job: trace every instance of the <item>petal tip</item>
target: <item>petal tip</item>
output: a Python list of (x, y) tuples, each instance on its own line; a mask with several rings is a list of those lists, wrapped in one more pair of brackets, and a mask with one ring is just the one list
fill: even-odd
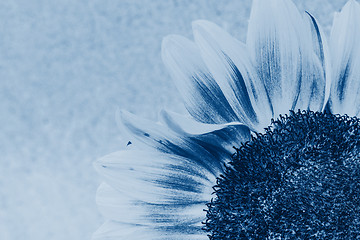
[(94, 168), (96, 172), (101, 173), (106, 167), (105, 163), (104, 163), (102, 158), (98, 159), (91, 164), (93, 164), (93, 168)]
[(218, 26), (214, 23), (206, 20), (199, 19), (192, 22), (192, 28), (195, 35), (197, 32), (208, 31), (212, 28)]
[(349, 0), (344, 6), (341, 11), (341, 13), (344, 13), (348, 14), (352, 11), (357, 11), (355, 10), (359, 11), (359, 6), (360, 6), (358, 2), (355, 0)]
[(119, 109), (118, 116), (119, 119), (123, 125), (127, 125), (125, 124), (133, 121), (131, 120), (135, 118), (135, 115), (131, 113), (130, 112), (123, 109), (121, 109), (120, 111)]
[(172, 35), (167, 35), (167, 36), (163, 38), (162, 43), (162, 49), (170, 47), (175, 43), (177, 43), (179, 40), (185, 38), (179, 35), (171, 34)]
[(182, 36), (173, 34), (167, 36), (163, 38), (161, 48), (161, 52), (163, 61), (166, 63), (166, 59), (167, 61), (171, 56), (175, 55), (175, 56), (184, 51), (184, 50), (191, 49), (191, 46), (192, 42), (188, 39)]

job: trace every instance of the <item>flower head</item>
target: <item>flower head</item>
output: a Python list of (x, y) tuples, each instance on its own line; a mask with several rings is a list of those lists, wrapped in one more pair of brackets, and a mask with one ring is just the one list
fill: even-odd
[[(360, 6), (356, 1), (350, 0), (335, 18), (329, 46), (323, 33), (315, 18), (309, 13), (301, 14), (290, 0), (254, 0), (249, 23), (246, 45), (235, 39), (217, 25), (203, 20), (194, 22), (193, 27), (195, 42), (180, 36), (167, 36), (163, 42), (162, 57), (183, 98), (191, 117), (163, 111), (160, 123), (154, 123), (125, 112), (121, 112), (121, 122), (133, 137), (131, 146), (126, 150), (110, 154), (97, 161), (95, 167), (104, 180), (97, 193), (97, 203), (101, 212), (108, 220), (94, 235), (94, 239), (207, 239), (209, 234), (210, 239), (276, 239), (350, 237), (358, 236), (358, 227), (340, 228), (353, 221), (354, 227), (360, 220), (356, 213), (347, 218), (337, 217), (344, 209), (355, 211), (360, 208), (360, 202), (357, 197), (353, 198), (360, 186), (349, 181), (360, 178), (357, 163), (360, 157), (359, 125), (360, 107)], [(347, 114), (355, 118), (341, 117), (332, 114)], [(307, 192), (299, 203), (295, 197)], [(348, 190), (342, 192), (341, 185)]]
[(360, 145), (360, 118), (334, 115), (327, 113), (316, 113), (307, 111), (292, 113), (273, 122), (270, 128), (266, 129), (265, 134), (259, 134), (249, 142), (238, 149), (232, 160), (214, 188), (217, 197), (208, 205), (206, 225), (204, 229), (208, 231), (211, 239), (356, 239), (360, 234), (360, 159), (359, 155)]

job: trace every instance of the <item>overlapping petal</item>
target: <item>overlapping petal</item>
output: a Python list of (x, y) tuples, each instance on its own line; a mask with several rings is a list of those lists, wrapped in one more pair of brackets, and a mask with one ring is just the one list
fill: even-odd
[(271, 106), (264, 86), (259, 79), (255, 70), (252, 65), (245, 45), (231, 36), (226, 32), (216, 25), (207, 21), (202, 20), (193, 22), (193, 28), (195, 40), (200, 49), (203, 58), (207, 66), (239, 119), (255, 131), (260, 131), (269, 124), (269, 120), (272, 117)]
[(321, 62), (315, 53), (311, 34), (308, 25), (293, 3), (286, 0), (254, 0), (248, 28), (247, 43), (251, 58), (253, 60), (259, 76), (265, 86), (270, 99), (275, 117), (282, 113), (286, 113), (290, 110), (305, 109), (310, 109), (315, 111), (319, 111), (323, 108), (325, 95), (325, 88), (326, 81), (324, 77), (324, 70)]
[(328, 102), (330, 96), (331, 82), (332, 79), (331, 74), (331, 62), (329, 48), (327, 39), (324, 32), (322, 28), (318, 23), (315, 17), (308, 12), (307, 11), (305, 16), (309, 22), (312, 41), (312, 46), (316, 55), (320, 61), (323, 70), (323, 74), (325, 81), (325, 94), (323, 98), (323, 106), (322, 110), (324, 110)]
[(150, 231), (152, 230), (145, 227), (127, 224), (125, 224), (110, 220), (108, 220), (93, 234), (92, 239), (95, 240), (105, 239), (110, 240), (128, 239), (135, 240), (140, 240), (147, 239), (146, 237), (150, 236), (154, 236), (155, 234)]
[(185, 105), (190, 114), (198, 121), (206, 123), (225, 123), (234, 121), (238, 121), (238, 118), (229, 104), (221, 90), (201, 58), (198, 47), (192, 41), (180, 36), (172, 35), (164, 38), (162, 45), (162, 56), (164, 64), (168, 69), (176, 85), (184, 100)]
[(188, 121), (188, 125), (195, 125), (198, 130), (197, 132), (186, 132), (186, 128), (179, 132), (180, 123), (178, 123), (165, 112), (163, 114), (164, 121), (168, 126), (143, 119), (127, 112), (122, 112), (122, 123), (133, 135), (137, 139), (151, 148), (161, 152), (172, 154), (191, 159), (199, 165), (204, 167), (215, 174), (222, 170), (224, 162), (228, 160), (232, 153), (232, 146), (237, 146), (241, 143), (249, 140), (250, 134), (249, 128), (246, 125), (235, 122), (226, 124), (205, 124), (197, 122), (189, 118), (183, 117), (182, 122)]
[(360, 116), (360, 65), (360, 6), (355, 0), (350, 0), (344, 7), (341, 12), (335, 15), (330, 40), (330, 45), (332, 60), (332, 75), (333, 79), (332, 84), (330, 102), (330, 107), (332, 112), (340, 114), (347, 114), (353, 116)]
[[(189, 159), (171, 154), (158, 153), (154, 152), (128, 151), (121, 151), (106, 156), (96, 162), (95, 165), (96, 170), (104, 177), (107, 185), (100, 186), (97, 198), (100, 208), (103, 214), (110, 219), (127, 224), (139, 224), (152, 227), (157, 230), (190, 231), (199, 231), (199, 226), (204, 219), (202, 211), (212, 191), (212, 186), (216, 176)], [(115, 201), (108, 201), (112, 199)]]
[(203, 210), (207, 203), (217, 176), (222, 173), (224, 164), (232, 154), (232, 146), (237, 145), (249, 139), (251, 130), (241, 123), (218, 124), (204, 124), (174, 113), (162, 111), (162, 123), (156, 123), (139, 118), (127, 112), (122, 112), (121, 117), (122, 123), (132, 135), (148, 147), (142, 146), (142, 150), (135, 146), (132, 150), (121, 151), (103, 157), (95, 163), (96, 170), (103, 176), (105, 183), (100, 186), (97, 193), (97, 203), (101, 212), (106, 218), (114, 221), (118, 224), (140, 225), (151, 229), (154, 234), (147, 236), (147, 239), (185, 239), (188, 233), (188, 239), (201, 239), (203, 235), (198, 235), (201, 231), (201, 222), (205, 220)]
[(177, 233), (169, 232), (165, 234), (160, 233), (151, 228), (138, 225), (134, 226), (134, 225), (125, 224), (114, 221), (109, 220), (104, 223), (93, 235), (93, 240), (107, 239), (108, 240), (120, 240), (124, 239), (129, 240), (127, 239), (134, 240), (171, 240), (203, 240), (208, 239), (206, 235), (198, 233), (186, 233), (188, 232), (181, 233)]
[[(176, 225), (189, 224), (199, 225), (203, 219), (202, 211), (204, 207), (203, 203), (207, 201), (208, 196), (202, 196), (201, 192), (211, 192), (211, 187), (205, 191), (200, 187), (209, 188), (207, 183), (201, 179), (198, 181), (199, 176), (190, 181), (189, 172), (182, 171), (182, 173), (176, 173), (171, 179), (182, 178), (187, 180), (179, 187), (184, 189), (186, 194), (191, 196), (191, 198), (178, 194), (180, 190), (176, 190), (176, 196), (171, 195), (172, 188), (169, 193), (161, 193), (152, 186), (152, 180), (148, 184), (146, 188), (138, 189), (136, 187), (130, 191), (135, 193), (131, 194), (125, 192), (126, 186), (122, 186), (117, 184), (113, 184), (114, 180), (110, 180), (109, 184), (103, 183), (98, 189), (96, 201), (102, 214), (110, 219), (123, 223), (136, 225), (140, 223), (143, 225), (157, 225), (157, 227), (171, 227)], [(156, 179), (156, 183), (165, 190), (169, 189), (169, 186), (160, 180), (166, 176), (162, 175), (160, 179)], [(151, 191), (154, 196), (159, 198), (155, 199), (146, 195), (150, 194), (144, 191)], [(179, 198), (186, 198), (186, 202), (180, 202)], [(130, 178), (122, 184), (129, 184)], [(144, 182), (147, 176), (142, 176)], [(174, 171), (180, 171), (179, 169), (173, 168)], [(104, 172), (108, 177), (110, 173)], [(164, 162), (162, 167), (167, 167)], [(101, 168), (109, 164), (102, 166), (98, 166)], [(167, 178), (167, 181), (172, 180)], [(156, 167), (158, 165), (152, 164)], [(173, 202), (176, 200), (179, 202)]]
[(172, 36), (166, 39), (163, 44), (163, 59), (173, 76), (191, 114), (197, 119), (203, 122), (214, 123), (234, 121), (239, 121), (247, 125), (254, 131), (260, 132), (270, 123), (270, 119), (290, 110), (309, 109), (316, 111), (323, 109), (330, 92), (330, 75), (325, 71), (329, 69), (326, 40), (314, 17), (309, 15), (302, 16), (291, 1), (281, 0), (255, 0), (253, 6), (250, 20), (248, 37), (246, 45), (235, 39), (215, 24), (202, 20), (193, 22), (193, 28), (196, 45), (189, 40), (176, 36)]

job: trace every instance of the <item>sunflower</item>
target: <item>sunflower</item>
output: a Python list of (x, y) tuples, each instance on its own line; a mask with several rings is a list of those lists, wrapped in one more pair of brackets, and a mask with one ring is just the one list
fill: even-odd
[(215, 24), (202, 20), (193, 22), (194, 42), (180, 36), (169, 36), (164, 39), (162, 47), (162, 57), (184, 100), (189, 116), (163, 111), (160, 122), (153, 122), (139, 118), (127, 112), (121, 112), (121, 122), (133, 138), (126, 150), (109, 154), (96, 162), (95, 167), (104, 180), (97, 191), (97, 203), (101, 212), (107, 220), (93, 235), (93, 239), (169, 239), (173, 240), (214, 239), (357, 239), (360, 235), (360, 88), (360, 6), (356, 1), (350, 0), (335, 17), (328, 46), (324, 33), (314, 17), (308, 12), (301, 14), (290, 0), (254, 0), (249, 22), (246, 44), (235, 39)]

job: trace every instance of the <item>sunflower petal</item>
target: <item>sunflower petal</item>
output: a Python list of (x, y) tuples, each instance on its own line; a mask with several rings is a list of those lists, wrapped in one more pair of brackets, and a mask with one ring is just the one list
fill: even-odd
[(193, 22), (193, 30), (196, 42), (200, 49), (201, 54), (207, 66), (210, 70), (216, 81), (219, 85), (225, 96), (234, 110), (241, 122), (246, 124), (255, 131), (260, 131), (269, 124), (272, 114), (268, 97), (262, 82), (258, 80), (256, 73), (248, 56), (247, 50), (245, 45), (231, 36), (225, 31), (213, 23), (202, 20)]
[(325, 108), (330, 96), (331, 82), (331, 63), (328, 43), (324, 32), (322, 28), (318, 23), (315, 17), (313, 16), (308, 12), (306, 12), (306, 16), (309, 22), (312, 38), (313, 43), (314, 51), (321, 63), (321, 64), (323, 71), (326, 84), (325, 91), (323, 108), (322, 111)]
[(330, 102), (332, 112), (342, 114), (347, 114), (353, 116), (360, 116), (360, 70), (358, 66), (360, 65), (360, 5), (355, 1), (352, 0), (347, 3), (339, 14), (335, 15), (333, 26), (331, 31), (330, 46), (332, 57), (332, 63), (333, 69), (332, 76), (333, 78)]
[(191, 115), (198, 121), (206, 123), (219, 123), (230, 122), (238, 120), (237, 117), (217, 84), (201, 59), (199, 51), (195, 44), (189, 40), (180, 36), (172, 35), (164, 38), (162, 45), (162, 57), (164, 62), (176, 84), (178, 89), (183, 97), (186, 107)]
[(214, 175), (195, 163), (188, 159), (170, 154), (142, 151), (129, 150), (112, 153), (102, 158), (95, 162), (95, 167), (98, 172), (103, 175), (109, 184), (115, 188), (132, 197), (149, 203), (156, 204), (179, 202), (186, 204), (188, 202), (208, 200), (209, 195), (203, 196), (203, 187), (208, 186), (210, 189), (214, 183)]
[(246, 142), (250, 140), (250, 132), (249, 128), (245, 125), (240, 123), (234, 122), (221, 125), (202, 124), (182, 115), (176, 113), (163, 110), (161, 113), (161, 116), (164, 122), (168, 127), (168, 128), (182, 136), (186, 136), (189, 138), (197, 139), (197, 143), (204, 147), (208, 151), (219, 158), (224, 158), (216, 154), (224, 152), (223, 148), (228, 151), (225, 151), (228, 157), (228, 152), (233, 152), (233, 146), (240, 146), (240, 144)]
[(189, 159), (171, 154), (135, 151), (121, 151), (106, 156), (99, 160), (94, 164), (96, 169), (105, 180), (106, 184), (101, 185), (98, 192), (97, 202), (101, 211), (107, 218), (128, 224), (139, 224), (159, 231), (168, 232), (189, 232), (196, 233), (201, 231), (201, 222), (205, 220), (205, 215), (203, 211), (212, 193), (212, 187), (216, 180), (216, 176)]
[[(176, 155), (191, 159), (215, 174), (222, 172), (223, 168), (223, 163), (228, 160), (233, 153), (231, 148), (234, 146), (240, 146), (242, 142), (247, 141), (250, 135), (249, 130), (246, 126), (238, 123), (224, 124), (203, 124), (198, 122), (192, 121), (191, 124), (196, 124), (198, 128), (203, 129), (203, 131), (191, 134), (185, 134), (179, 133), (175, 122), (170, 119), (167, 121), (168, 127), (159, 123), (155, 123), (137, 117), (124, 111), (122, 114), (122, 122), (124, 125), (136, 138), (157, 151)], [(230, 134), (237, 138), (231, 139), (225, 134)], [(211, 144), (206, 140), (211, 139)]]
[[(151, 226), (156, 225), (156, 227), (168, 227), (178, 225), (200, 225), (204, 218), (203, 208), (205, 208), (205, 204), (199, 200), (187, 205), (178, 203), (173, 204), (169, 203), (153, 204), (134, 198), (121, 191), (118, 190), (103, 182), (98, 189), (96, 199), (96, 201), (100, 211), (105, 217), (122, 223), (135, 225), (140, 224), (146, 226)], [(144, 188), (148, 188), (150, 186), (144, 186)]]
[(311, 35), (309, 31), (308, 26), (294, 4), (290, 1), (284, 0), (254, 0), (249, 23), (248, 35), (247, 42), (252, 60), (254, 61), (258, 74), (266, 87), (276, 117), (280, 114), (296, 109), (311, 109), (317, 111), (322, 109), (325, 93), (325, 82), (323, 70), (321, 63), (314, 51)]
[(150, 236), (154, 236), (154, 233), (152, 233), (148, 229), (144, 227), (131, 225), (129, 224), (125, 224), (110, 220), (108, 220), (101, 226), (97, 230), (92, 236), (92, 240), (117, 240), (121, 239), (136, 240), (151, 239), (153, 238), (147, 238)]
[(150, 228), (146, 227), (129, 225), (130, 224), (125, 224), (114, 221), (106, 221), (93, 235), (92, 240), (145, 240), (143, 239), (150, 240), (204, 240), (208, 239), (205, 233), (201, 232), (202, 233), (191, 233), (185, 232), (181, 233), (177, 232), (172, 232), (156, 231)]

